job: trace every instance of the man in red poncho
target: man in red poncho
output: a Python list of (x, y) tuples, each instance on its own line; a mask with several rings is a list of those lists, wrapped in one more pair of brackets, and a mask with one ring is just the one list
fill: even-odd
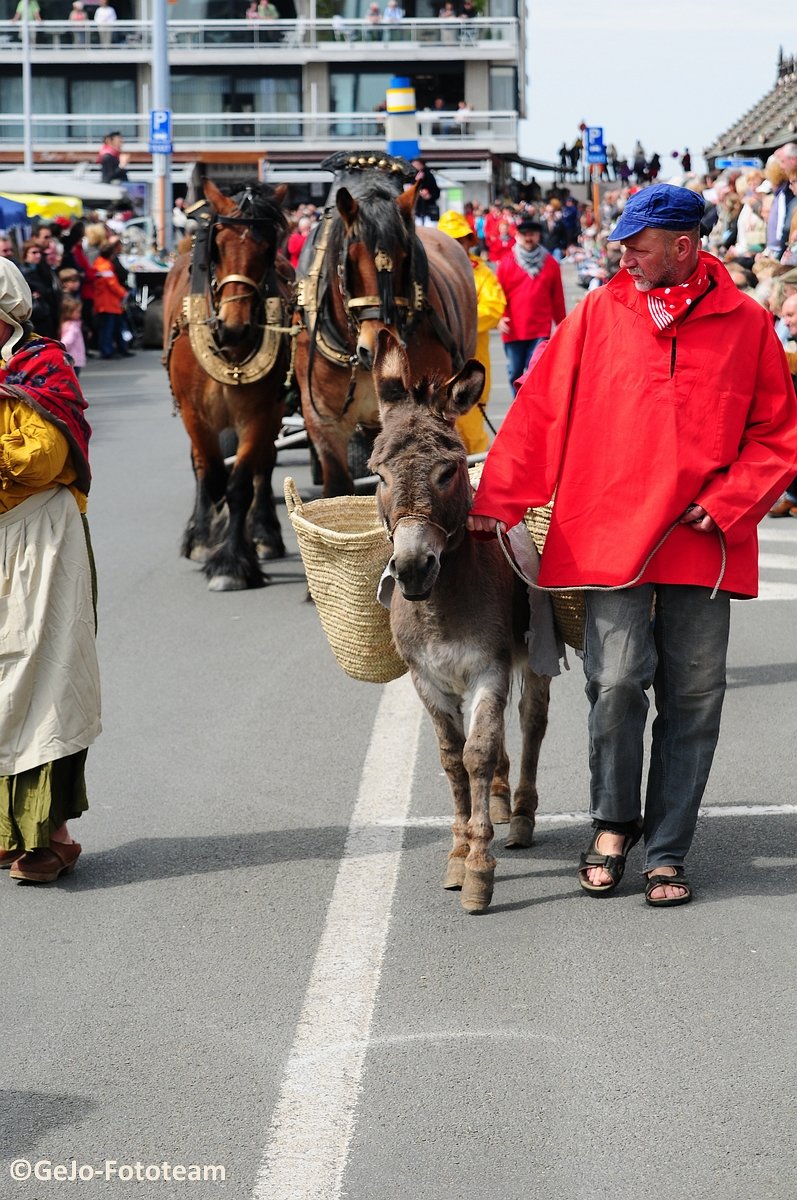
[[(608, 285), (590, 293), (565, 320), (519, 392), (488, 457), (467, 526), (482, 536), (517, 523), (527, 508), (556, 500), (539, 576), (541, 586), (587, 589), (584, 663), (589, 701), (592, 842), (580, 861), (579, 884), (592, 895), (610, 893), (622, 878), (627, 853), (645, 831), (646, 902), (656, 906), (683, 904), (693, 897), (684, 868), (717, 741), (724, 690), (731, 597), (754, 597), (758, 586), (757, 525), (797, 468), (797, 404), (785, 357), (766, 311), (738, 290), (719, 261), (699, 250), (703, 199), (689, 190), (659, 183), (631, 197), (609, 240), (623, 242), (622, 269)], [(643, 819), (640, 815), (644, 728), (651, 685), (657, 707)]]

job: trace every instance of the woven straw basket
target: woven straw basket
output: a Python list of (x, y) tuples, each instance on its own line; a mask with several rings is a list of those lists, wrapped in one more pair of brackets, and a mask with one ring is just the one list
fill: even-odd
[(290, 520), (296, 534), (311, 596), (315, 604), (325, 633), (338, 664), (351, 677), (365, 682), (386, 683), (406, 673), (407, 667), (396, 650), (391, 637), (388, 611), (376, 601), (377, 585), (391, 555), (391, 548), (378, 515), (375, 497), (346, 496), (302, 502), (293, 479), (287, 476), (284, 485), (285, 499)]
[[(566, 644), (577, 651), (583, 649), (585, 614), (584, 593), (577, 591), (553, 591), (549, 593), (551, 598), (555, 623), (560, 635)], [(523, 520), (531, 535), (538, 553), (542, 555), (549, 526), (553, 506), (553, 501), (546, 506), (527, 510)], [(474, 488), (478, 486), (483, 464), (478, 462), (470, 470), (470, 477)]]

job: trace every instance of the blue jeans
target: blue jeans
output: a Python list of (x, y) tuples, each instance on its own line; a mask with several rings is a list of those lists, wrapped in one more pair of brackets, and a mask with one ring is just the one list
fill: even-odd
[(122, 321), (121, 314), (103, 312), (96, 315), (98, 330), (98, 341), (101, 358), (106, 359), (112, 357), (116, 348), (121, 335)]
[(513, 393), (517, 390), (514, 386), (515, 382), (525, 371), (536, 347), (543, 338), (533, 338), (535, 339), (510, 341), (504, 344), (507, 361), (507, 368), (509, 380)]
[[(584, 660), (586, 692), (590, 702), (589, 743), (591, 786), (590, 812), (597, 824), (622, 828), (640, 817), (644, 733), (649, 702), (646, 692), (652, 685), (656, 708), (644, 811), (645, 871), (666, 865), (681, 866), (690, 847), (719, 734), (729, 633), (730, 597), (722, 591), (711, 601), (709, 589), (693, 586), (649, 584), (613, 592), (587, 591)], [(655, 619), (650, 622), (655, 589)]]

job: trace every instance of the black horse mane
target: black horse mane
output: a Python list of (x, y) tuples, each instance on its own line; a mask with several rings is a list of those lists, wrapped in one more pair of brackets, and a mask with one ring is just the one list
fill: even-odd
[[(398, 193), (394, 182), (380, 170), (365, 171), (346, 180), (346, 186), (358, 203), (358, 211), (351, 233), (360, 239), (372, 255), (381, 250), (393, 257), (400, 250), (412, 271), (415, 231), (406, 224), (401, 211), (396, 204)], [(394, 324), (397, 318), (395, 299), (396, 278), (394, 271), (378, 271), (377, 281), (382, 319), (389, 324)], [(333, 269), (343, 260), (346, 252), (346, 243), (350, 234), (337, 210), (333, 210), (333, 219), (329, 239), (329, 255), (325, 262)]]
[[(397, 193), (395, 185), (379, 171), (366, 172), (347, 181), (348, 190), (358, 203), (359, 209), (355, 222), (354, 231), (372, 253), (381, 248), (387, 252), (397, 248), (409, 254), (415, 231), (408, 228), (396, 203)], [(337, 218), (332, 222), (329, 244), (333, 260), (339, 262), (347, 235), (342, 218), (337, 214)]]
[(274, 197), (273, 189), (268, 185), (259, 183), (248, 186), (237, 192), (231, 197), (240, 211), (241, 217), (251, 221), (253, 225), (268, 223), (275, 227), (275, 231), (284, 233), (288, 227), (288, 221), (285, 213)]

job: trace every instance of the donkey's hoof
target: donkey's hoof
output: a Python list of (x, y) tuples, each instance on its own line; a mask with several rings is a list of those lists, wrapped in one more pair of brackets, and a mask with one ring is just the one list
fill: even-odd
[(492, 898), (494, 882), (494, 868), (480, 869), (466, 868), (464, 881), (461, 893), (461, 903), (463, 908), (470, 913), (476, 914), (485, 912), (488, 908)]
[(533, 843), (533, 837), (535, 825), (534, 820), (523, 814), (516, 814), (511, 817), (509, 831), (505, 846), (509, 849), (530, 847)]
[(448, 859), (445, 877), (443, 887), (447, 890), (460, 890), (464, 884), (466, 870), (465, 867), (465, 859), (462, 857), (453, 857)]
[(208, 584), (208, 590), (215, 592), (225, 592), (243, 590), (247, 589), (247, 583), (243, 578), (226, 574), (221, 574), (210, 577)]
[(511, 818), (511, 809), (509, 797), (504, 794), (491, 794), (489, 802), (489, 813), (490, 819), (493, 824), (505, 824), (510, 822)]

